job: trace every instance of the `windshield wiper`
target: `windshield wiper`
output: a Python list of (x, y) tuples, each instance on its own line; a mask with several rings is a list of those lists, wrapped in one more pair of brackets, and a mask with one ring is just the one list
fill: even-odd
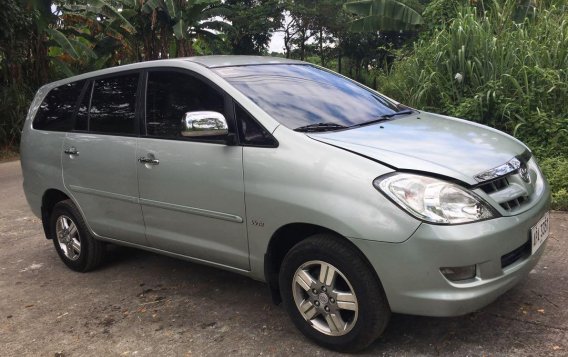
[(294, 129), (294, 131), (303, 132), (310, 132), (329, 131), (343, 129), (347, 128), (348, 127), (340, 124), (332, 123), (322, 123), (324, 122), (320, 123), (311, 124), (299, 127)]
[(350, 127), (357, 127), (364, 126), (372, 124), (380, 123), (381, 122), (388, 121), (394, 117), (394, 116), (411, 114), (415, 112), (412, 110), (401, 110), (403, 111), (395, 112), (390, 114), (386, 114), (382, 115), (375, 119), (365, 122), (354, 125)]

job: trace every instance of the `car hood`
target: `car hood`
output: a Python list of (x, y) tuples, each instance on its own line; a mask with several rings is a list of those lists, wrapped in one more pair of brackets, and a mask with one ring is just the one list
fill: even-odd
[(453, 178), (471, 185), (478, 183), (474, 178), (475, 175), (503, 164), (528, 150), (521, 142), (510, 136), (497, 130), (481, 125), (463, 120), (425, 112), (394, 119), (390, 121), (347, 130), (308, 134), (311, 138), (370, 158), (400, 170), (409, 170), (426, 172)]

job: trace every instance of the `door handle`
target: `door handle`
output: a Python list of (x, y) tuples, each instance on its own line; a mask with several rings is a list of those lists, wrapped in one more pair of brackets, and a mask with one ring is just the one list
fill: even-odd
[(154, 165), (158, 165), (160, 160), (151, 158), (144, 157), (140, 157), (138, 160), (140, 163)]
[(78, 156), (79, 154), (79, 153), (75, 147), (71, 147), (69, 148), (64, 150), (64, 153), (70, 155)]

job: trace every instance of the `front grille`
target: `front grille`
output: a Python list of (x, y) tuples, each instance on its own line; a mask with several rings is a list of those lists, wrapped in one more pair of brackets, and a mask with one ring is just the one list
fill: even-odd
[(511, 265), (519, 260), (530, 256), (531, 252), (531, 243), (529, 239), (525, 244), (506, 254), (501, 257), (501, 267), (504, 268)]
[(504, 202), (499, 205), (507, 211), (511, 211), (521, 206), (528, 198), (525, 196), (520, 196), (520, 197)]
[(488, 194), (498, 191), (508, 186), (509, 186), (509, 181), (508, 183), (507, 177), (502, 177), (488, 183), (486, 183), (480, 186), (481, 189)]
[(530, 196), (534, 190), (533, 182), (528, 183), (523, 182), (518, 171), (518, 170), (507, 175), (485, 183), (480, 184), (479, 188), (492, 198), (494, 202), (504, 210), (512, 213), (519, 210), (530, 201)]

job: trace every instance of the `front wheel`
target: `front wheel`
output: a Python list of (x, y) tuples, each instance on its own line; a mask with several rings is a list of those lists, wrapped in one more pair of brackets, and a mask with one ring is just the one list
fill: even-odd
[(318, 234), (300, 242), (290, 250), (284, 259), (280, 272), (280, 287), (284, 304), (292, 320), (302, 333), (324, 347), (341, 351), (357, 351), (366, 347), (376, 340), (384, 330), (390, 317), (390, 309), (380, 283), (358, 251), (348, 243), (332, 235)]

